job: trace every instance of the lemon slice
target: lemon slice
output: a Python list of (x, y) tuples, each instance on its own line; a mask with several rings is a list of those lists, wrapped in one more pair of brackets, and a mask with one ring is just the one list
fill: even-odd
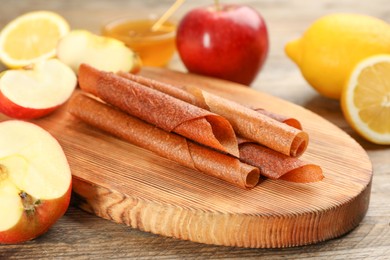
[(379, 144), (390, 144), (390, 55), (376, 55), (365, 59), (358, 63), (353, 70), (345, 88), (343, 90), (341, 102), (343, 112), (347, 120), (350, 124), (358, 133), (371, 142)]
[(16, 18), (7, 24), (0, 33), (0, 59), (8, 68), (20, 68), (42, 60), (54, 57), (56, 54), (56, 49), (59, 39), (68, 33), (70, 29), (68, 22), (62, 17), (56, 13), (48, 11), (36, 11), (27, 13)]

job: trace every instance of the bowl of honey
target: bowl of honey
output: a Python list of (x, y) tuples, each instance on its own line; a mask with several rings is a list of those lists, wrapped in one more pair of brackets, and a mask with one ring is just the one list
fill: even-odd
[(162, 67), (167, 65), (175, 52), (176, 48), (175, 42), (176, 28), (176, 23), (171, 21), (166, 21), (156, 28), (154, 26), (157, 20), (148, 18), (142, 19), (137, 19), (135, 20), (127, 17), (111, 20), (102, 27), (102, 34), (105, 36), (117, 39), (125, 43), (130, 48), (139, 55), (143, 66), (147, 66)]

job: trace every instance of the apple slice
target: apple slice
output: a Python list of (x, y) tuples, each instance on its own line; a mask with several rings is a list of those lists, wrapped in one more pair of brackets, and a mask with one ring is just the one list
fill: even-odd
[(64, 103), (72, 94), (77, 84), (77, 78), (74, 72), (66, 65), (57, 59), (52, 59), (43, 61), (31, 66), (29, 69), (11, 70), (4, 71), (1, 75), (0, 80), (0, 111), (10, 117), (21, 119), (29, 119), (41, 117), (50, 113)]
[(111, 72), (125, 71), (126, 72), (137, 72), (141, 66), (140, 58), (129, 48), (122, 42), (113, 38), (95, 35), (85, 30), (73, 30), (60, 40), (57, 49), (57, 57), (62, 61), (73, 69), (77, 73), (80, 64), (85, 63), (90, 65), (100, 70)]
[(72, 181), (70, 168), (61, 146), (53, 136), (35, 124), (17, 120), (0, 122), (0, 239), (0, 243), (18, 243), (32, 239), (46, 232), (66, 211), (70, 203)]

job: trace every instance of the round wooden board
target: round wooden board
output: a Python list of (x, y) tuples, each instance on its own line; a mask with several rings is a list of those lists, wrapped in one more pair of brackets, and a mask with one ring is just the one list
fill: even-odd
[(69, 160), (74, 177), (73, 181), (74, 199), (79, 207), (104, 218), (152, 233), (209, 244), (232, 246), (262, 248), (274, 248), (305, 245), (337, 237), (349, 231), (358, 225), (368, 209), (372, 176), (372, 167), (366, 152), (348, 135), (330, 122), (303, 108), (275, 97), (229, 82), (156, 68), (144, 68), (142, 74), (157, 79), (181, 85), (194, 85), (233, 100), (252, 106), (260, 107), (299, 119), (310, 136), (310, 144), (302, 159), (322, 166), (325, 178), (322, 182), (307, 184), (300, 184), (281, 181), (265, 180), (253, 189), (244, 190), (182, 166), (118, 139), (78, 121), (66, 112), (66, 106), (50, 116), (35, 122), (48, 130), (59, 140)]

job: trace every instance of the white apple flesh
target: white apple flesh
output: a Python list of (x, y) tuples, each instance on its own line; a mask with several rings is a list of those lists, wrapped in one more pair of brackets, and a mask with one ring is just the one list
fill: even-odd
[(11, 70), (4, 71), (1, 75), (0, 80), (0, 112), (10, 117), (20, 119), (30, 119), (44, 116), (53, 111), (68, 100), (77, 85), (77, 78), (74, 72), (66, 65), (57, 59), (50, 59), (38, 63), (34, 65), (29, 69)]
[(33, 239), (47, 231), (66, 211), (70, 203), (72, 181), (70, 168), (62, 148), (55, 138), (46, 131), (35, 124), (17, 120), (0, 122), (0, 239), (0, 243), (17, 243)]
[(57, 57), (62, 61), (73, 69), (77, 73), (80, 64), (85, 63), (103, 71), (112, 72), (124, 71), (127, 72), (137, 72), (141, 66), (139, 57), (122, 42), (113, 38), (95, 35), (85, 30), (73, 30), (60, 40), (57, 49)]

